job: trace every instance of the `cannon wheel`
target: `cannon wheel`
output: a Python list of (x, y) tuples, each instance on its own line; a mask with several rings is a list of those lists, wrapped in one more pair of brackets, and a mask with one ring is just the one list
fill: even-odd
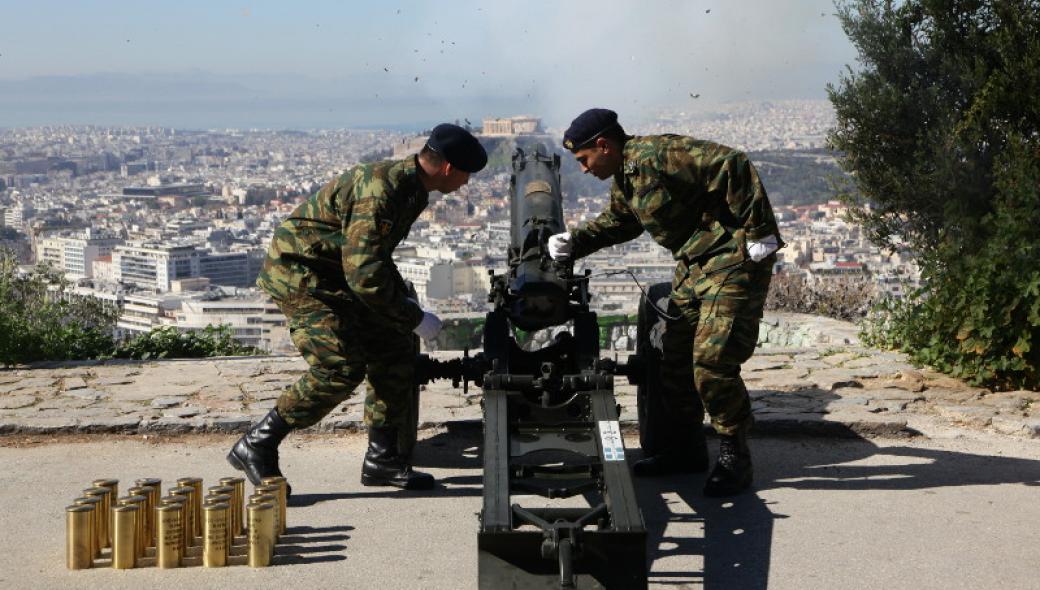
[[(654, 302), (674, 317), (681, 315), (678, 308), (668, 297), (671, 290), (671, 283), (658, 283), (651, 286), (641, 298), (638, 313), (636, 352), (642, 362), (644, 371), (637, 388), (637, 409), (640, 443), (644, 456), (673, 453), (692, 448), (697, 444), (703, 445), (703, 427), (697, 418), (704, 419), (700, 398), (693, 389), (692, 358), (693, 329), (684, 319), (667, 320), (648, 301)], [(668, 339), (670, 344), (682, 343), (682, 348), (669, 351), (669, 356), (687, 364), (689, 374), (686, 379), (690, 389), (669, 394), (664, 388), (661, 371), (664, 354), (662, 336), (667, 330), (672, 337), (682, 332), (686, 337)]]

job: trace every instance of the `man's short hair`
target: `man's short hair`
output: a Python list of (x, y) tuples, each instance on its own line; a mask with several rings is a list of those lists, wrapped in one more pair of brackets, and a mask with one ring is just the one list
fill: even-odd
[(424, 145), (419, 154), (420, 158), (432, 165), (436, 167), (443, 165), (446, 161), (445, 157), (440, 153), (434, 150), (428, 145)]

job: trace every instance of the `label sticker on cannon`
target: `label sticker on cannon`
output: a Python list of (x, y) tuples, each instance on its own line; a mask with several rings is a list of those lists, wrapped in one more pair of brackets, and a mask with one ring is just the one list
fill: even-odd
[(624, 461), (625, 457), (624, 448), (618, 421), (600, 421), (598, 422), (604, 461)]

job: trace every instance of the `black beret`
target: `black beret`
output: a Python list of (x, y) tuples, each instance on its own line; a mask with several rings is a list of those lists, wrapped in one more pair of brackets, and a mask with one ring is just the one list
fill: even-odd
[(593, 108), (585, 111), (573, 120), (564, 134), (563, 146), (572, 151), (582, 148), (605, 132), (617, 126), (617, 113), (609, 109), (599, 108)]
[(478, 140), (467, 130), (457, 125), (445, 123), (436, 126), (432, 131), (427, 142), (427, 147), (440, 154), (454, 167), (469, 173), (475, 173), (484, 168), (487, 162), (487, 155), (485, 150)]

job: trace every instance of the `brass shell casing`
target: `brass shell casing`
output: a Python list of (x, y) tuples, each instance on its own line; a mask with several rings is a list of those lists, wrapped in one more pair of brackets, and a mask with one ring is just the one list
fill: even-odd
[[(202, 537), (195, 532), (201, 528), (201, 521), (196, 522), (196, 518), (201, 519), (201, 499), (197, 496), (197, 492), (195, 486), (179, 486), (168, 489), (168, 495), (176, 497), (181, 497), (186, 499), (188, 503), (186, 517), (188, 523), (186, 531), (191, 531), (186, 536), (186, 541), (188, 546), (195, 546), (195, 537)], [(197, 504), (198, 510), (195, 509)]]
[(129, 495), (134, 496), (143, 496), (146, 500), (145, 505), (142, 509), (144, 522), (145, 534), (145, 546), (150, 547), (155, 546), (155, 516), (154, 512), (155, 502), (155, 488), (152, 486), (146, 486), (136, 485), (127, 490)]
[(219, 480), (220, 485), (234, 488), (233, 500), (231, 508), (232, 518), (232, 526), (233, 536), (243, 535), (245, 522), (244, 516), (245, 494), (245, 479), (240, 477), (224, 477)]
[(191, 513), (190, 506), (190, 500), (184, 496), (163, 496), (160, 500), (160, 507), (169, 506), (176, 506), (179, 510), (179, 515), (181, 519), (181, 547), (182, 557), (187, 555), (187, 551), (193, 541), (189, 541), (189, 534), (191, 531), (191, 521), (189, 517)]
[(66, 507), (66, 560), (67, 568), (71, 570), (87, 569), (93, 566), (94, 509), (92, 506), (75, 504)]
[(162, 480), (159, 478), (143, 478), (135, 480), (135, 486), (154, 488), (152, 502), (153, 500), (153, 505), (157, 505), (158, 501), (161, 496), (161, 488)]
[(91, 482), (92, 487), (105, 487), (110, 489), (109, 503), (107, 512), (108, 512), (109, 545), (110, 547), (113, 535), (113, 517), (111, 511), (112, 507), (114, 507), (119, 496), (119, 480), (112, 478), (101, 478)]
[(222, 503), (203, 506), (204, 533), (203, 560), (203, 567), (222, 567), (227, 565), (229, 551), (227, 522), (229, 505)]
[(266, 477), (261, 480), (261, 485), (275, 485), (279, 486), (278, 496), (280, 521), (279, 522), (279, 534), (285, 534), (287, 525), (287, 509), (288, 487), (287, 478), (280, 476), (274, 476), (270, 477)]
[(254, 503), (249, 505), (247, 509), (248, 531), (248, 566), (253, 567), (269, 567), (273, 557), (275, 544), (275, 530), (276, 522), (274, 505), (270, 503)]
[(136, 503), (132, 504), (124, 504), (113, 508), (113, 535), (112, 568), (117, 569), (130, 569), (135, 567), (139, 553), (137, 546), (138, 532), (139, 528), (138, 524), (141, 504)]
[(194, 523), (193, 537), (202, 537), (202, 510), (201, 499), (203, 495), (203, 482), (202, 478), (194, 477), (184, 477), (176, 479), (177, 487), (191, 487), (195, 489), (194, 499), (192, 505), (193, 515), (191, 519)]
[(95, 497), (80, 497), (73, 500), (73, 504), (80, 505), (90, 506), (92, 510), (91, 515), (91, 527), (90, 531), (91, 553), (92, 558), (100, 557), (100, 540), (99, 536), (102, 504), (102, 499)]
[(233, 496), (229, 494), (208, 494), (203, 501), (203, 507), (216, 504), (226, 504), (228, 507), (228, 518), (227, 527), (228, 547), (230, 548), (234, 543), (234, 535), (232, 529), (232, 523), (233, 521), (231, 511)]
[(110, 521), (111, 499), (111, 490), (106, 487), (93, 487), (83, 490), (83, 497), (96, 497), (101, 499), (101, 503), (99, 507), (99, 517), (97, 521), (99, 528), (97, 532), (99, 541), (99, 548), (105, 548), (110, 547)]
[(156, 506), (156, 516), (158, 537), (156, 547), (156, 564), (158, 568), (167, 569), (180, 567), (182, 562), (184, 546), (183, 535), (184, 513), (185, 507), (179, 503)]
[(118, 492), (119, 480), (111, 478), (104, 478), (100, 479), (97, 479), (91, 482), (92, 487), (108, 487), (112, 492), (112, 497), (113, 499), (118, 497)]
[(139, 511), (135, 519), (136, 533), (136, 542), (135, 544), (137, 556), (143, 558), (146, 554), (148, 545), (147, 530), (146, 526), (147, 520), (145, 513), (147, 509), (147, 496), (134, 495), (124, 497), (119, 499), (119, 504), (125, 506), (137, 506)]
[(273, 503), (275, 522), (274, 528), (276, 541), (280, 534), (281, 510), (278, 496), (276, 491), (267, 491), (263, 492), (259, 491), (259, 487), (272, 487), (270, 486), (257, 486), (257, 491), (249, 497), (249, 504), (264, 503)]

